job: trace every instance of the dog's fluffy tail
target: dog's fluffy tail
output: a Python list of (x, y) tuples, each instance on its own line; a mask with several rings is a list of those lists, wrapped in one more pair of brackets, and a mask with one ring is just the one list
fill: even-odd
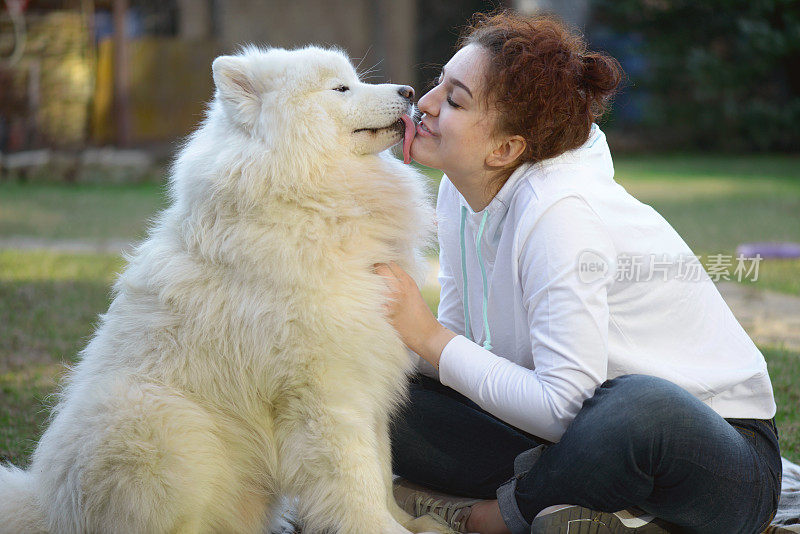
[(0, 534), (34, 534), (46, 533), (45, 517), (34, 491), (35, 479), (33, 475), (15, 467), (0, 465)]

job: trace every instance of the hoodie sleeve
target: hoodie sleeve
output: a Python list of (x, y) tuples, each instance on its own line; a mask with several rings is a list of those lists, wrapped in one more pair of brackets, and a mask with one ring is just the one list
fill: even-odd
[(602, 222), (583, 199), (574, 196), (561, 199), (549, 207), (537, 220), (521, 220), (517, 246), (519, 273), (523, 302), (527, 311), (534, 369), (528, 369), (492, 353), (462, 336), (457, 336), (446, 347), (440, 357), (440, 381), (467, 396), (483, 408), (508, 423), (549, 441), (558, 441), (586, 399), (607, 377), (609, 313), (607, 291), (614, 278), (616, 253)]

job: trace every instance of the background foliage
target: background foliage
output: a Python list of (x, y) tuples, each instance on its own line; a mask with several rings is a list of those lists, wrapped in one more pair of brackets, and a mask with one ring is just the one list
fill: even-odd
[(627, 69), (630, 77), (627, 92), (643, 94), (641, 123), (654, 148), (683, 148), (734, 151), (787, 151), (800, 149), (800, 2), (792, 0), (596, 0), (592, 6), (595, 28), (604, 28), (618, 35), (627, 35), (626, 43), (635, 42), (644, 62), (644, 68)]

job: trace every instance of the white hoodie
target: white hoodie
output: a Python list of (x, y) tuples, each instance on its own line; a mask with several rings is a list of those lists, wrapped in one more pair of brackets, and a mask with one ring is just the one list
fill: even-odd
[(656, 210), (632, 197), (613, 178), (613, 166), (604, 133), (595, 125), (586, 144), (555, 158), (518, 168), (484, 210), (475, 213), (445, 175), (442, 180), (437, 201), (441, 295), (437, 319), (458, 335), (443, 348), (438, 377), (443, 384), (457, 390), (500, 419), (546, 440), (557, 441), (586, 400), (603, 381), (625, 374), (646, 374), (663, 378), (681, 386), (725, 418), (773, 418), (776, 408), (765, 360), (732, 313), (686, 243)]

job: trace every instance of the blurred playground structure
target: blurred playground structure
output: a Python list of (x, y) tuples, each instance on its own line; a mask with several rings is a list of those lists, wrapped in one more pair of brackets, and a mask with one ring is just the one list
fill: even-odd
[(420, 95), (452, 52), (459, 31), (474, 13), (504, 6), (530, 14), (553, 13), (585, 33), (592, 47), (607, 50), (620, 60), (628, 76), (606, 128), (615, 150), (700, 150), (797, 152), (800, 147), (800, 70), (800, 3), (780, 0), (753, 3), (746, 0), (688, 2), (684, 0), (410, 0), (403, 3), (389, 0), (0, 0), (0, 178), (31, 180), (40, 175), (55, 181), (81, 181), (92, 166), (144, 169), (173, 152), (177, 141), (196, 125), (213, 90), (209, 63), (219, 54), (231, 52), (244, 43), (291, 47), (313, 42), (345, 48), (368, 80), (412, 83)]

